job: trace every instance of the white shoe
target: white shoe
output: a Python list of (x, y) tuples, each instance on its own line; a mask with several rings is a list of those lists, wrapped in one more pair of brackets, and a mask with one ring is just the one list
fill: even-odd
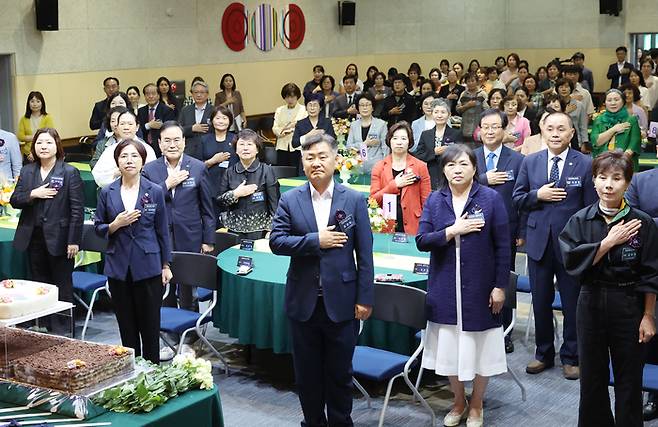
[(444, 418), (443, 422), (444, 426), (449, 427), (454, 427), (459, 425), (463, 419), (467, 418), (469, 409), (467, 404), (461, 414), (456, 413), (451, 410)]
[(467, 419), (466, 427), (482, 427), (483, 425), (484, 412), (482, 408), (479, 418), (469, 416)]
[(170, 348), (170, 347), (166, 346), (160, 350), (160, 361), (168, 361), (173, 359), (175, 355), (174, 351)]
[(181, 349), (180, 354), (188, 356), (187, 355), (194, 357), (196, 357), (196, 353), (194, 349), (190, 345), (186, 344), (183, 344)]

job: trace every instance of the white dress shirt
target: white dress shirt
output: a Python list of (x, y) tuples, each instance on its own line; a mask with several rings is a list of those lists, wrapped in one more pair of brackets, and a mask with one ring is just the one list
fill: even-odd
[(311, 183), (309, 183), (311, 198), (318, 231), (325, 229), (328, 225), (334, 188), (334, 181), (332, 176), (332, 178), (329, 185), (325, 191), (321, 194), (317, 191)]
[(548, 155), (547, 166), (547, 180), (550, 176), (550, 172), (552, 168), (553, 164), (553, 157), (558, 157), (562, 160), (558, 162), (559, 178), (561, 178), (564, 167), (566, 160), (567, 155), (570, 148), (568, 146), (564, 151), (556, 156), (549, 150), (547, 150)]
[[(163, 154), (162, 158), (165, 163), (167, 169), (168, 177), (175, 173), (179, 172), (180, 170), (180, 166), (182, 162), (182, 155), (175, 167), (174, 166), (173, 168), (167, 159)], [(170, 189), (172, 196), (173, 197), (174, 197), (176, 188), (175, 186)]]
[[(494, 168), (497, 169), (497, 165), (502, 151), (502, 145), (503, 147), (502, 143), (497, 149), (492, 152), (494, 153), (493, 162)], [(487, 160), (490, 153), (492, 153), (484, 144), (483, 147), (483, 152), (484, 156), (485, 166), (486, 167)]]
[[(104, 188), (116, 180), (120, 175), (119, 169), (114, 159), (114, 151), (119, 144), (114, 143), (111, 147), (106, 147), (95, 166), (91, 171), (96, 183), (100, 188)], [(146, 163), (157, 159), (156, 158), (153, 148), (138, 138), (134, 138), (142, 144), (145, 149), (147, 154)]]

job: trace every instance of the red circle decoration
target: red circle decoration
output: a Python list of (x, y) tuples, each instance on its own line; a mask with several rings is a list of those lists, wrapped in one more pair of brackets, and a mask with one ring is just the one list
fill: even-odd
[(246, 10), (244, 4), (237, 2), (235, 2), (228, 5), (223, 14), (221, 26), (223, 38), (227, 46), (234, 51), (240, 51), (245, 49), (248, 31)]
[(281, 38), (284, 46), (290, 49), (295, 49), (299, 47), (303, 41), (305, 33), (305, 18), (301, 8), (295, 4), (288, 4), (282, 15)]

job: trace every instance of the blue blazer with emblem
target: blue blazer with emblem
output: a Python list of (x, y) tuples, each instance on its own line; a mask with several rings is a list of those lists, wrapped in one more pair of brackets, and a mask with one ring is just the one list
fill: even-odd
[(319, 282), (322, 282), (323, 298), (327, 314), (332, 321), (341, 322), (355, 319), (355, 304), (373, 305), (374, 299), (373, 283), (374, 279), (373, 254), (373, 239), (368, 216), (365, 198), (359, 193), (335, 182), (328, 225), (336, 225), (335, 213), (340, 210), (354, 218), (354, 226), (344, 231), (349, 238), (343, 248), (321, 249), (310, 191), (310, 184), (306, 183), (283, 194), (280, 200), (274, 219), (269, 243), (272, 252), (278, 255), (290, 256), (290, 265), (287, 275), (285, 294), (285, 305), (287, 316), (298, 321), (307, 321), (313, 313), (318, 297)]
[(658, 197), (656, 197), (658, 186), (658, 169), (654, 169), (634, 174), (631, 183), (626, 192), (625, 196), (627, 201), (631, 206), (644, 212), (653, 218), (654, 222), (658, 225)]
[(490, 187), (500, 194), (505, 204), (509, 219), (509, 227), (511, 235), (515, 238), (525, 237), (525, 222), (523, 218), (527, 219), (527, 215), (520, 216), (513, 202), (513, 191), (524, 157), (523, 155), (503, 145), (501, 151), (496, 170), (500, 172), (507, 172), (513, 174), (514, 179), (507, 181), (502, 184), (490, 186), (486, 176), (486, 161), (484, 157), (484, 148), (480, 147), (475, 150), (477, 164), (478, 182), (482, 185)]
[(167, 166), (164, 156), (144, 166), (142, 173), (149, 181), (159, 184), (163, 189), (172, 239), (172, 250), (200, 253), (202, 243), (214, 245), (216, 228), (212, 196), (209, 179), (209, 173), (204, 163), (184, 153), (180, 160), (180, 169), (189, 171), (188, 179), (176, 186), (173, 195), (171, 190), (167, 189), (165, 182), (168, 176)]
[(131, 225), (120, 228), (109, 236), (109, 225), (116, 217), (120, 213), (125, 210), (121, 196), (121, 177), (101, 190), (99, 194), (95, 219), (95, 229), (97, 234), (108, 239), (104, 271), (105, 276), (119, 280), (125, 281), (129, 268), (133, 282), (161, 275), (163, 265), (172, 261), (168, 229), (168, 222), (163, 191), (160, 186), (142, 177), (140, 181), (140, 186), (136, 206), (130, 208), (139, 209), (142, 213), (139, 219)]
[(460, 236), (460, 253), (461, 307), (457, 307), (456, 296), (456, 239), (446, 240), (446, 228), (454, 224), (459, 213), (454, 212), (451, 189), (447, 186), (438, 191), (432, 192), (425, 204), (416, 237), (417, 248), (421, 251), (431, 252), (426, 301), (428, 320), (435, 323), (457, 325), (457, 309), (461, 310), (464, 331), (481, 331), (501, 326), (501, 316), (493, 314), (488, 306), (490, 294), (494, 287), (505, 289), (509, 280), (511, 257), (511, 246), (507, 214), (503, 200), (499, 193), (474, 181), (464, 208), (464, 212), (472, 213), (480, 209), (485, 219), (485, 226), (479, 231)]
[(537, 193), (540, 187), (548, 183), (548, 149), (540, 151), (529, 155), (523, 160), (514, 189), (513, 196), (514, 204), (520, 212), (527, 213), (526, 248), (527, 254), (531, 259), (539, 261), (543, 256), (550, 238), (556, 251), (560, 257), (558, 236), (571, 216), (581, 209), (595, 202), (598, 197), (595, 191), (592, 180), (592, 158), (570, 148), (557, 186), (566, 189), (567, 197), (559, 202), (546, 202), (538, 200)]

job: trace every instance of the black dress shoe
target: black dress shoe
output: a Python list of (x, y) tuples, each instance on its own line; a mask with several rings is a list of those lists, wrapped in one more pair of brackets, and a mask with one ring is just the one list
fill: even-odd
[(514, 351), (514, 345), (512, 341), (512, 340), (507, 337), (505, 339), (505, 351), (507, 354), (515, 352)]
[(652, 420), (658, 417), (658, 407), (657, 403), (653, 400), (648, 400), (646, 404), (643, 407), (643, 419), (646, 421)]

